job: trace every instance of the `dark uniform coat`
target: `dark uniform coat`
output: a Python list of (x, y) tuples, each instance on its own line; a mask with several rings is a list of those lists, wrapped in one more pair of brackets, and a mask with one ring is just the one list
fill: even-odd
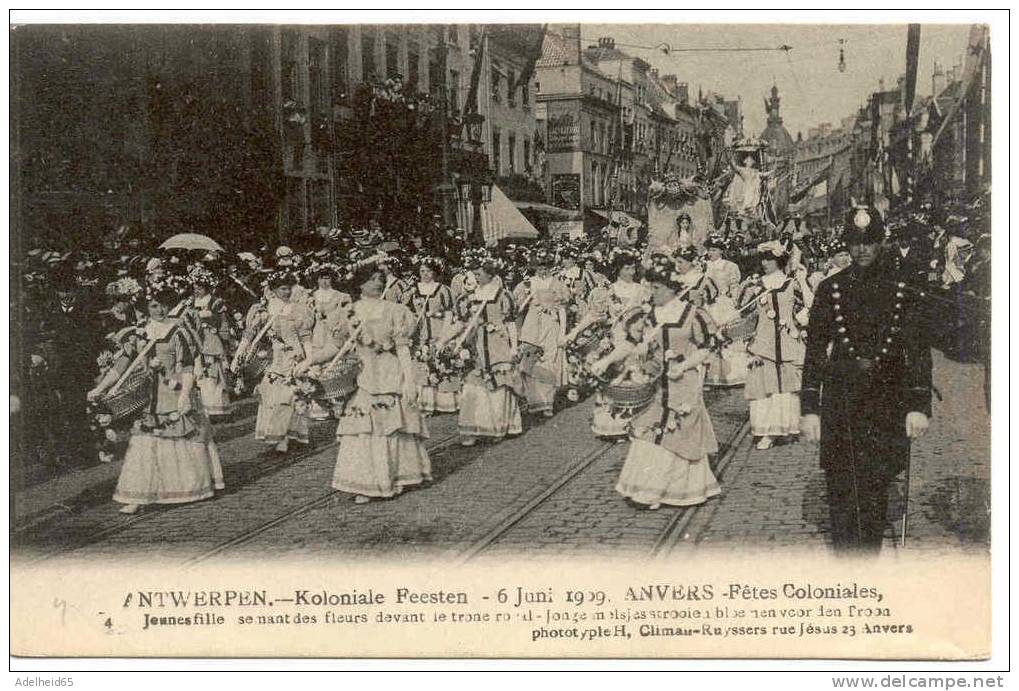
[(886, 523), (888, 489), (891, 480), (909, 465), (910, 442), (904, 426), (908, 412), (931, 414), (932, 367), (930, 349), (921, 317), (923, 297), (918, 289), (909, 286), (905, 276), (895, 273), (896, 263), (883, 255), (867, 270), (855, 264), (823, 281), (818, 287), (809, 318), (801, 397), (802, 413), (821, 415), (820, 461), (827, 477), (833, 543), (836, 549), (866, 548), (879, 550)]

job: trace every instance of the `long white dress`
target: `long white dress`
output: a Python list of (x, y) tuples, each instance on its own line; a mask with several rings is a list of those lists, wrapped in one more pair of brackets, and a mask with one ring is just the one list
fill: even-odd
[(263, 338), (271, 346), (272, 359), (258, 388), (260, 403), (256, 416), (255, 439), (271, 444), (278, 444), (288, 439), (304, 444), (309, 443), (309, 431), (308, 404), (298, 398), (297, 384), (293, 376), (294, 366), (305, 358), (306, 348), (310, 347), (313, 324), (312, 314), (303, 300), (292, 299), (286, 302), (276, 299), (269, 301), (267, 310), (251, 320), (245, 338), (247, 342), (262, 329), (267, 318), (272, 324)]
[(476, 326), (468, 335), (464, 345), (473, 359), (474, 366), (465, 377), (461, 395), (458, 425), (461, 436), (472, 437), (501, 438), (522, 433), (522, 419), (519, 401), (523, 394), (523, 385), (518, 367), (512, 355), (512, 340), (511, 329), (515, 329), (516, 306), (509, 292), (494, 280), (461, 299), (457, 306), (458, 318), (465, 326), (475, 321)]
[(647, 406), (632, 421), (630, 447), (616, 486), (619, 493), (637, 503), (653, 506), (660, 504), (683, 506), (699, 504), (720, 493), (720, 487), (710, 467), (708, 456), (718, 451), (718, 444), (708, 412), (704, 403), (701, 376), (697, 369), (688, 369), (676, 378), (668, 377), (669, 361), (680, 361), (709, 346), (714, 328), (710, 318), (693, 304), (678, 298), (668, 304), (654, 309), (648, 318), (645, 340), (649, 342), (649, 357), (657, 359), (664, 365), (658, 389)]
[(571, 295), (569, 289), (555, 278), (535, 276), (518, 284), (515, 294), (517, 305), (526, 305), (520, 332), (521, 372), (529, 412), (552, 412), (557, 392), (568, 383), (565, 353), (561, 340), (567, 331), (567, 308)]
[[(617, 279), (612, 285), (609, 293), (611, 301), (609, 312), (606, 316), (606, 335), (610, 338), (619, 338), (618, 320), (627, 311), (644, 305), (650, 301), (650, 291), (638, 282), (630, 282)], [(592, 417), (591, 430), (597, 436), (611, 438), (623, 438), (630, 432), (630, 422), (634, 412), (631, 408), (616, 406), (599, 390), (595, 395), (595, 405)]]
[(414, 320), (410, 311), (402, 305), (375, 298), (363, 298), (354, 305), (355, 317), (361, 328), (355, 351), (361, 362), (356, 391), (345, 407), (336, 432), (340, 445), (332, 481), (333, 489), (359, 495), (382, 498), (396, 496), (405, 488), (431, 479), (431, 463), (423, 441), (429, 436), (425, 421), (417, 405), (405, 400), (403, 394), (408, 385), (416, 387), (416, 376), (409, 353)]
[(186, 503), (212, 497), (216, 489), (224, 489), (223, 474), (219, 454), (212, 437), (212, 427), (204, 410), (198, 386), (193, 386), (189, 400), (190, 412), (180, 408), (180, 381), (182, 376), (192, 375), (197, 344), (183, 334), (181, 330), (173, 331), (173, 323), (150, 321), (145, 327), (147, 338), (155, 343), (149, 356), (160, 364), (158, 369), (153, 369), (153, 390), (149, 407), (133, 426), (113, 499), (117, 502), (130, 505)]
[[(705, 266), (705, 274), (718, 286), (718, 293), (712, 301), (706, 305), (706, 309), (720, 330), (740, 317), (736, 304), (741, 278), (740, 270), (736, 264), (727, 259), (707, 260)], [(736, 386), (745, 384), (748, 358), (745, 341), (734, 341), (725, 345), (720, 354), (713, 354), (708, 361), (705, 383), (710, 386)]]
[(780, 436), (799, 433), (800, 409), (799, 393), (802, 385), (802, 372), (805, 350), (804, 295), (796, 280), (780, 272), (774, 272), (763, 277), (756, 299), (759, 316), (756, 332), (748, 346), (750, 357), (745, 393), (749, 403), (752, 433), (756, 436)]

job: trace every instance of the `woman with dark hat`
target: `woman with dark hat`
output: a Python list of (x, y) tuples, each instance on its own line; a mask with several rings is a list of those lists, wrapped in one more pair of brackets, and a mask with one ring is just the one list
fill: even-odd
[(294, 378), (294, 366), (304, 360), (311, 341), (314, 318), (305, 301), (292, 299), (294, 277), (288, 271), (274, 271), (269, 276), (265, 284), (273, 296), (267, 304), (251, 313), (235, 358), (235, 363), (242, 360), (249, 351), (267, 346), (271, 347), (271, 361), (258, 388), (260, 400), (255, 426), (255, 439), (275, 446), (278, 452), (287, 453), (291, 439), (305, 445), (309, 442), (309, 425), (307, 404), (299, 399), (297, 383)]
[(811, 296), (805, 289), (805, 282), (786, 274), (792, 256), (780, 241), (769, 241), (759, 246), (763, 276), (752, 291), (747, 291), (757, 302), (758, 320), (755, 333), (747, 347), (749, 358), (745, 395), (750, 402), (751, 432), (759, 438), (756, 449), (765, 451), (773, 446), (775, 438), (799, 434), (800, 403), (799, 398), (803, 361), (806, 318)]
[(335, 433), (340, 443), (332, 483), (334, 489), (352, 494), (356, 503), (366, 503), (373, 499), (395, 497), (405, 488), (431, 479), (431, 467), (424, 441), (429, 434), (417, 402), (418, 395), (416, 366), (410, 352), (411, 339), (414, 329), (414, 317), (406, 307), (383, 298), (386, 278), (377, 256), (360, 262), (350, 268), (350, 288), (357, 296), (350, 322), (353, 329), (342, 343), (337, 339), (330, 348), (317, 351), (295, 369), (298, 375), (316, 364), (331, 361), (336, 355), (353, 352), (360, 362), (357, 389), (345, 407)]
[(699, 258), (696, 248), (692, 246), (688, 246), (674, 252), (672, 258), (684, 288), (683, 298), (703, 309), (713, 304), (720, 294), (720, 290), (713, 280), (705, 274), (699, 263)]
[(816, 290), (818, 285), (824, 280), (841, 271), (851, 265), (852, 258), (845, 242), (839, 238), (834, 238), (822, 246), (821, 250), (825, 257), (824, 265), (810, 275), (808, 282), (812, 290)]
[(459, 399), (460, 381), (442, 373), (434, 365), (435, 350), (442, 337), (450, 331), (454, 317), (455, 304), (452, 291), (442, 280), (445, 269), (445, 262), (437, 256), (424, 256), (417, 261), (420, 280), (405, 295), (406, 305), (415, 315), (415, 340), (417, 345), (419, 365), (419, 407), (423, 413), (450, 413), (459, 411)]
[(569, 289), (552, 274), (554, 257), (547, 249), (540, 248), (531, 254), (531, 276), (520, 283), (514, 292), (516, 303), (524, 315), (520, 329), (521, 374), (529, 412), (540, 413), (547, 417), (553, 416), (556, 393), (568, 383), (563, 339), (568, 330), (567, 319), (567, 307), (571, 297)]
[(522, 432), (522, 419), (518, 398), (524, 393), (518, 366), (518, 338), (516, 322), (516, 306), (511, 293), (502, 284), (498, 277), (505, 268), (500, 261), (490, 256), (478, 256), (476, 271), (477, 287), (457, 303), (457, 322), (449, 338), (444, 339), (439, 348), (454, 346), (454, 355), (473, 362), (473, 367), (465, 378), (461, 394), (458, 423), (462, 446), (473, 446), (478, 438), (499, 439)]
[(713, 325), (706, 313), (680, 296), (685, 287), (674, 262), (668, 255), (652, 255), (646, 275), (651, 288), (653, 307), (647, 315), (641, 343), (623, 348), (617, 347), (612, 356), (599, 362), (598, 369), (606, 369), (614, 360), (632, 357), (635, 351), (644, 355), (659, 374), (657, 389), (646, 406), (634, 416), (631, 425), (631, 444), (616, 486), (616, 491), (635, 502), (656, 510), (662, 504), (685, 506), (700, 504), (721, 491), (707, 457), (718, 450), (717, 440), (703, 398), (702, 380), (698, 369), (709, 355), (713, 336)]

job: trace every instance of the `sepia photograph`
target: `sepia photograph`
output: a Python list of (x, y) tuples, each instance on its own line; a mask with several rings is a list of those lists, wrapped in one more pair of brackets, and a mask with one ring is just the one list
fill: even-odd
[[(13, 21), (10, 25), (10, 539), (13, 655), (219, 654), (232, 648), (174, 638), (201, 625), (253, 641), (243, 655), (440, 655), (633, 656), (986, 658), (990, 653), (992, 27), (984, 23), (797, 23), (691, 23), (497, 22), (351, 23), (340, 20), (151, 22), (139, 11), (138, 22)], [(521, 626), (519, 644), (449, 637), (410, 647), (429, 627), (490, 621)], [(52, 584), (87, 635), (49, 638), (33, 604)], [(302, 639), (264, 649), (260, 640), (307, 617), (351, 637), (338, 644)], [(672, 617), (715, 619), (730, 648), (712, 648), (713, 623), (655, 620), (654, 600), (683, 601)], [(609, 614), (604, 632), (555, 624), (557, 610)], [(939, 614), (922, 607), (916, 588), (946, 569)], [(967, 639), (941, 646), (965, 609)], [(781, 633), (820, 644), (820, 648), (782, 647)], [(753, 609), (784, 598), (803, 611)], [(380, 577), (329, 577), (365, 568)], [(953, 602), (957, 578), (973, 589)], [(422, 605), (421, 621), (399, 607)], [(386, 634), (403, 643), (368, 645)]]

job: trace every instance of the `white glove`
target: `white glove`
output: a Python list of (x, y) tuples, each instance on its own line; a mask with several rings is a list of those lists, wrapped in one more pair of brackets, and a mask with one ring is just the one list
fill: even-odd
[(907, 436), (911, 439), (916, 439), (922, 437), (926, 432), (929, 425), (929, 421), (926, 415), (920, 412), (908, 412), (905, 423)]

